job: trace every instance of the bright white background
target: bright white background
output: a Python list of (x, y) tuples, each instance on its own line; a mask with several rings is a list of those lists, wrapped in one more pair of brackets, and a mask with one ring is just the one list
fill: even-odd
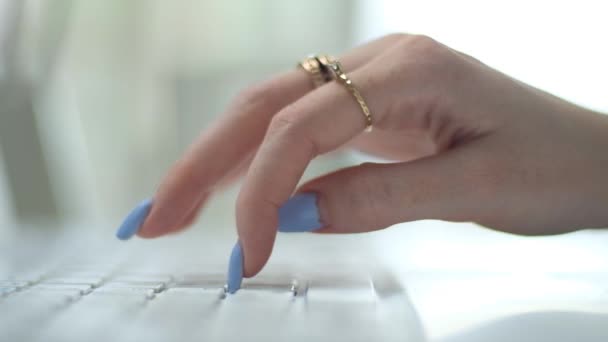
[(522, 0), (500, 1), (466, 0), (455, 1), (443, 0), (415, 1), (409, 0), (371, 0), (362, 2), (357, 14), (356, 31), (360, 41), (391, 32), (421, 33), (432, 37), (447, 45), (464, 52), (514, 77), (574, 102), (602, 112), (608, 112), (608, 91), (605, 83), (608, 78), (608, 23), (607, 18), (608, 4), (602, 0), (558, 1), (543, 0), (529, 1)]

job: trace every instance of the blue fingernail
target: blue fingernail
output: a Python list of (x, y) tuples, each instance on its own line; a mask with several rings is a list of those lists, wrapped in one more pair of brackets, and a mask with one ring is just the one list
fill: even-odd
[(121, 225), (118, 229), (116, 233), (116, 237), (121, 240), (127, 240), (131, 238), (139, 229), (148, 215), (150, 211), (152, 204), (153, 203), (151, 199), (146, 199), (134, 208), (128, 215), (124, 220)]
[(228, 275), (227, 280), (227, 291), (231, 294), (233, 294), (240, 289), (242, 281), (243, 275), (243, 256), (242, 247), (238, 241), (233, 247), (229, 261)]
[(279, 225), (278, 230), (281, 232), (309, 232), (321, 228), (322, 226), (320, 219), (319, 211), (317, 205), (317, 196), (313, 193), (301, 193), (293, 196), (279, 208)]

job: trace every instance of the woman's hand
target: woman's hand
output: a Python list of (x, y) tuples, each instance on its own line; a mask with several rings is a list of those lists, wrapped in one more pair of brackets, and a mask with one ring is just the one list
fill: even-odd
[[(294, 70), (251, 88), (240, 94), (226, 112), (211, 128), (207, 129), (168, 174), (155, 196), (151, 211), (138, 234), (143, 237), (155, 237), (180, 230), (190, 224), (209, 195), (219, 184), (231, 181), (246, 171), (236, 208), (238, 232), (244, 252), (244, 275), (252, 276), (259, 272), (270, 256), (278, 225), (285, 230), (316, 230), (333, 233), (365, 232), (384, 228), (400, 222), (424, 219), (476, 222), (485, 226), (517, 234), (555, 234), (583, 228), (608, 226), (608, 117), (585, 110), (506, 76), (471, 58), (424, 36), (398, 34), (388, 36), (353, 50), (340, 58), (345, 70), (365, 99), (373, 115), (374, 131), (364, 134), (365, 121), (360, 107), (342, 85), (332, 82), (313, 90), (310, 76), (302, 70)], [(365, 164), (340, 170), (309, 182), (298, 189), (298, 194), (290, 200), (306, 167), (312, 159), (347, 144), (371, 154), (397, 161), (391, 164)]]

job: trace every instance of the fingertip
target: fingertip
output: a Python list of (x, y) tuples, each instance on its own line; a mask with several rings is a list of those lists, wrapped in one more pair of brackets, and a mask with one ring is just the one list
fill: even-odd
[(167, 234), (174, 234), (179, 233), (187, 229), (193, 225), (199, 216), (204, 205), (209, 195), (210, 194), (205, 194), (198, 200), (194, 206), (186, 215), (179, 225), (175, 226), (171, 230), (167, 231)]
[[(163, 203), (159, 200), (155, 201), (158, 203), (152, 209), (147, 219), (146, 219), (137, 235), (142, 238), (154, 238), (170, 234), (177, 233), (191, 226), (197, 219), (201, 210), (209, 196), (209, 193), (205, 193), (198, 199), (196, 199), (193, 205), (183, 206), (168, 205)], [(191, 208), (186, 211), (183, 208)], [(179, 216), (181, 212), (183, 216)]]
[(146, 239), (151, 239), (159, 237), (165, 234), (165, 232), (160, 231), (156, 229), (145, 229), (143, 228), (139, 231), (138, 231), (136, 235), (141, 238)]
[(137, 233), (138, 237), (145, 238), (145, 239), (154, 238), (164, 235), (165, 232), (159, 226), (156, 222), (155, 217), (157, 217), (156, 210), (157, 212), (157, 208), (152, 208), (151, 212), (143, 223), (141, 227)]
[(166, 211), (166, 209), (163, 209), (161, 204), (157, 204), (151, 209), (150, 213), (143, 223), (140, 229), (136, 234), (140, 237), (146, 239), (156, 238), (168, 234), (172, 229), (172, 225), (169, 224), (166, 215), (163, 215), (162, 211)]
[(252, 277), (259, 273), (267, 262), (271, 255), (277, 231), (278, 222), (277, 211), (277, 206), (262, 200), (254, 196), (248, 197), (243, 195), (243, 190), (242, 188), (236, 203), (236, 220), (239, 239), (243, 251), (244, 259), (244, 268), (243, 273), (246, 278)]
[(240, 241), (243, 252), (243, 277), (248, 278), (253, 277), (260, 272), (268, 261), (272, 252), (275, 234), (270, 237), (270, 240), (255, 239), (255, 240), (241, 238)]
[(258, 255), (251, 253), (243, 252), (244, 256), (243, 267), (243, 277), (248, 278), (254, 277), (259, 273), (267, 262), (270, 257), (259, 257)]
[(140, 230), (144, 221), (149, 214), (153, 203), (153, 199), (146, 199), (136, 206), (125, 218), (117, 230), (115, 235), (118, 239), (123, 240), (128, 240)]
[(333, 230), (331, 226), (325, 226), (323, 227), (310, 232), (316, 234), (336, 234), (337, 232)]
[(230, 256), (229, 263), (227, 279), (227, 293), (233, 294), (237, 292), (240, 288), (242, 283), (243, 273), (243, 253), (242, 248), (239, 241), (237, 241), (233, 248)]

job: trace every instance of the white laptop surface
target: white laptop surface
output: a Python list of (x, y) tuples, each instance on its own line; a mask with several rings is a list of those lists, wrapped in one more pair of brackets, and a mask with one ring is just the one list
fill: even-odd
[(0, 333), (2, 341), (305, 341), (422, 341), (424, 337), (418, 318), (408, 298), (405, 288), (379, 260), (364, 245), (349, 237), (319, 237), (311, 234), (279, 236), (271, 261), (259, 276), (244, 281), (243, 288), (234, 295), (226, 295), (223, 290), (229, 254), (234, 238), (222, 235), (206, 236), (187, 234), (156, 240), (115, 241), (109, 230), (107, 236), (89, 236), (84, 233), (58, 237), (31, 236), (18, 238), (18, 242), (0, 251)]

